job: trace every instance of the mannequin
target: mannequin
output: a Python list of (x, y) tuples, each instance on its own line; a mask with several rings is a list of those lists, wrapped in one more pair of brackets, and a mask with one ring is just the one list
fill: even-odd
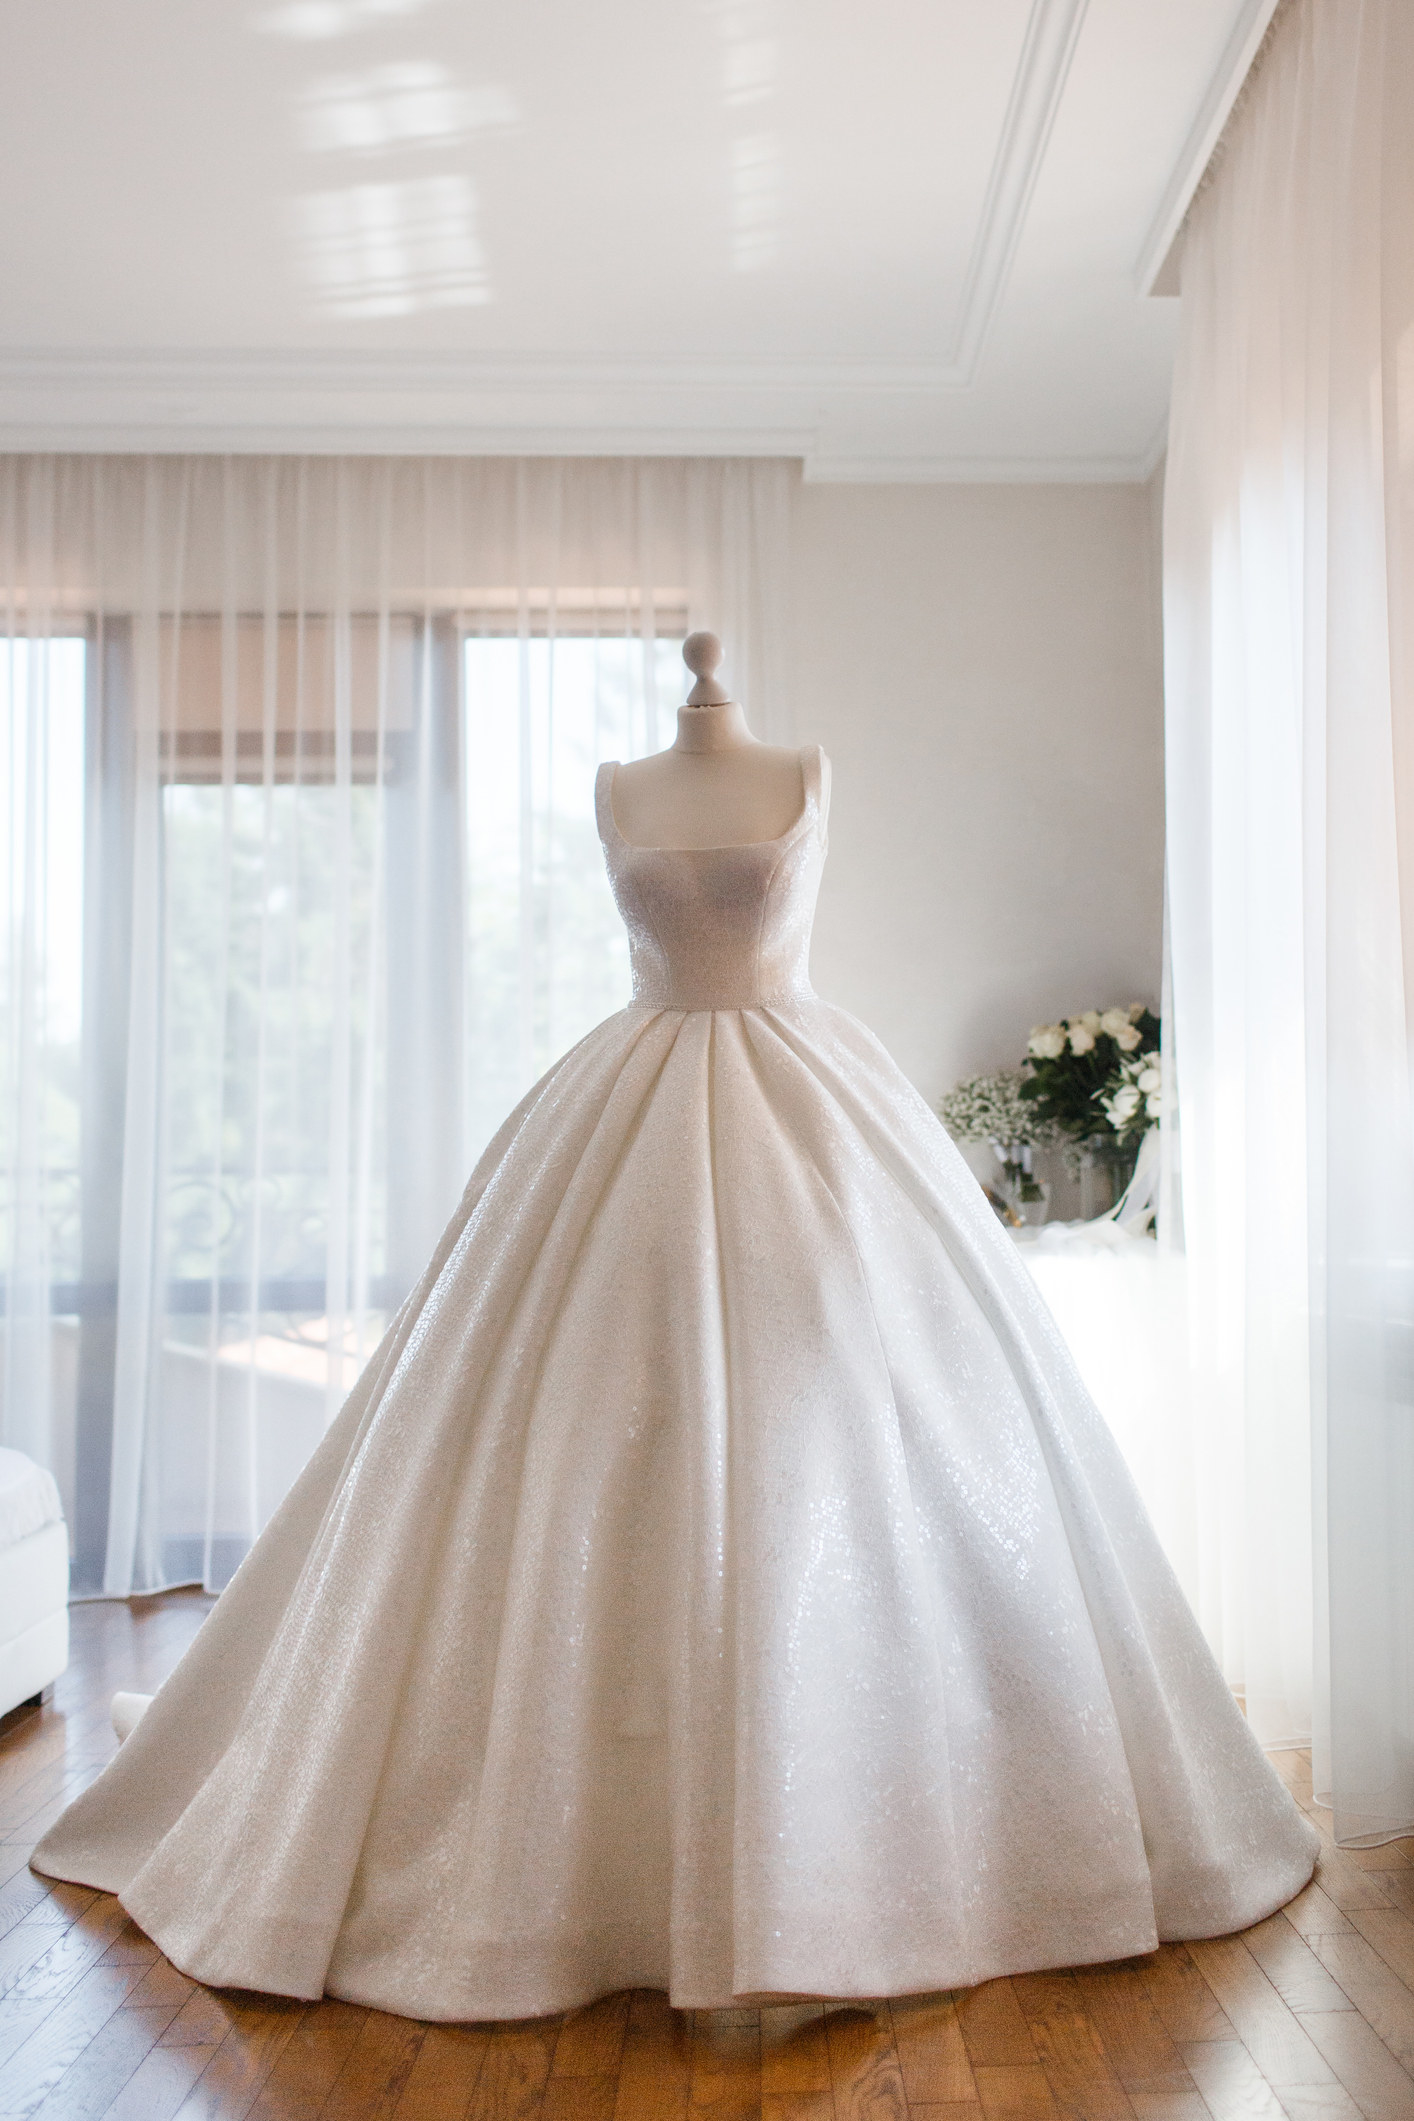
[(623, 839), (640, 848), (698, 850), (769, 842), (791, 831), (806, 801), (799, 751), (765, 744), (752, 735), (740, 704), (730, 699), (713, 674), (723, 658), (720, 640), (711, 632), (694, 632), (684, 642), (683, 658), (696, 680), (678, 715), (678, 737), (667, 751), (616, 768), (610, 793), (615, 822)]

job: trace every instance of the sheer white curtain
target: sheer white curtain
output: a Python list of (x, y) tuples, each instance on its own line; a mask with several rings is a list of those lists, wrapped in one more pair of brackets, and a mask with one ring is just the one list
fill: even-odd
[(1414, 1826), (1414, 1206), (1409, 1010), (1414, 998), (1414, 672), (1414, 13), (1405, 0), (1295, 0), (1278, 31), (1187, 236), (1165, 520), (1170, 892), (1184, 1211), (1193, 1300), (1205, 1516), (1202, 1614), (1267, 1743), (1314, 1732), (1316, 1787), (1333, 1805), (1342, 1840), (1381, 1840)]
[(3, 1437), (53, 1466), (69, 1499), (78, 1588), (118, 1595), (194, 1578), (219, 1588), (285, 1491), (430, 1251), (480, 1148), (535, 1076), (628, 995), (627, 950), (603, 877), (591, 803), (595, 764), (670, 742), (684, 682), (679, 643), (690, 625), (713, 624), (759, 731), (789, 739), (776, 647), (792, 472), (779, 462), (8, 458), (0, 461), (0, 810), (6, 833), (0, 969), (0, 1272), (4, 1272)]

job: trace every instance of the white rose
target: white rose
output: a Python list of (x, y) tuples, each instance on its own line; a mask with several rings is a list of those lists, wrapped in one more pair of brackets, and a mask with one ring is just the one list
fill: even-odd
[(1058, 1024), (1037, 1026), (1031, 1033), (1028, 1043), (1028, 1049), (1031, 1055), (1037, 1058), (1053, 1059), (1059, 1057), (1065, 1049), (1066, 1035), (1064, 1027)]
[(1100, 1031), (1102, 1022), (1101, 1013), (1093, 1009), (1081, 1013), (1078, 1017), (1069, 1020), (1072, 1026), (1079, 1024), (1094, 1035)]
[(1124, 1084), (1110, 1102), (1110, 1114), (1114, 1124), (1121, 1127), (1134, 1117), (1138, 1110), (1141, 1101), (1140, 1094), (1134, 1085)]
[(1137, 1023), (1147, 1011), (1147, 1004), (1143, 1002), (1137, 1002), (1129, 1006), (1127, 1014), (1131, 1023)]
[(1160, 1091), (1162, 1086), (1161, 1070), (1156, 1066), (1150, 1065), (1143, 1068), (1136, 1078), (1136, 1085), (1140, 1092), (1150, 1095)]
[(1146, 1113), (1150, 1118), (1157, 1119), (1162, 1117), (1163, 1105), (1162, 1096), (1155, 1091), (1147, 1096), (1145, 1102)]
[(1126, 1011), (1116, 1008), (1104, 1010), (1100, 1018), (1099, 1029), (1116, 1040), (1122, 1035), (1130, 1030), (1130, 1021)]
[(1142, 1040), (1141, 1033), (1126, 1022), (1123, 1029), (1113, 1034), (1116, 1045), (1124, 1052), (1130, 1052), (1141, 1046)]
[(1072, 1051), (1077, 1055), (1082, 1055), (1093, 1050), (1096, 1043), (1095, 1033), (1081, 1020), (1077, 1020), (1071, 1024), (1069, 1031), (1069, 1040)]

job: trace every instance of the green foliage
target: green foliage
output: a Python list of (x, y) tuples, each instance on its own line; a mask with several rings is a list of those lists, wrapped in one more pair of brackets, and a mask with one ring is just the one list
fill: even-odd
[[(1161, 1021), (1149, 1008), (1137, 1006), (1129, 1011), (1091, 1012), (1033, 1031), (1019, 1096), (1035, 1109), (1038, 1119), (1051, 1123), (1065, 1137), (1078, 1141), (1105, 1134), (1128, 1135), (1135, 1131), (1132, 1119), (1117, 1129), (1107, 1106), (1142, 1057), (1158, 1053)], [(1146, 1110), (1144, 1126), (1157, 1114)], [(1125, 1031), (1113, 1020), (1126, 1018)]]

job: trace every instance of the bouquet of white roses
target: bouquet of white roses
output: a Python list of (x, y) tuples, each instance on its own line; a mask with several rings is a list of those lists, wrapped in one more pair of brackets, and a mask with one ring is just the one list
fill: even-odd
[(1109, 1134), (1117, 1144), (1133, 1145), (1160, 1115), (1161, 1103), (1158, 1057), (1161, 1023), (1145, 1003), (1125, 1009), (1090, 1010), (1065, 1020), (1032, 1029), (1019, 1096), (1070, 1140), (1078, 1143)]
[(1126, 1142), (1142, 1136), (1163, 1113), (1162, 1077), (1157, 1055), (1146, 1051), (1124, 1057), (1117, 1071), (1117, 1080), (1109, 1093), (1101, 1099), (1101, 1108), (1116, 1136)]

